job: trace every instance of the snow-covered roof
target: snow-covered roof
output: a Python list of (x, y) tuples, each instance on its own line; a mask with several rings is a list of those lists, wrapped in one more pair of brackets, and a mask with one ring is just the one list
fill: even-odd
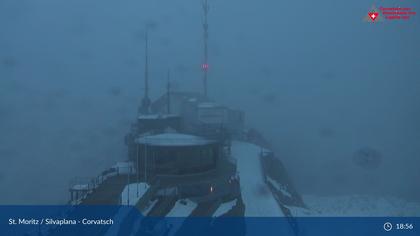
[(197, 106), (200, 108), (214, 108), (221, 107), (219, 104), (211, 102), (205, 102), (201, 103)]
[(192, 135), (176, 133), (165, 133), (161, 134), (148, 136), (144, 136), (137, 139), (136, 138), (136, 143), (141, 144), (145, 144), (155, 146), (194, 146), (210, 144), (215, 142), (214, 140), (210, 140), (202, 137)]
[(197, 98), (191, 98), (187, 100), (190, 102), (196, 102), (197, 100)]
[(163, 119), (177, 117), (179, 116), (175, 114), (142, 114), (138, 116), (138, 119), (144, 120), (159, 119)]
[(74, 190), (89, 190), (89, 185), (87, 184), (76, 184), (74, 185), (73, 185), (71, 189)]
[(135, 172), (135, 169), (132, 162), (118, 162), (112, 167), (116, 169), (117, 169), (119, 174), (129, 174), (131, 172), (132, 174), (134, 170)]

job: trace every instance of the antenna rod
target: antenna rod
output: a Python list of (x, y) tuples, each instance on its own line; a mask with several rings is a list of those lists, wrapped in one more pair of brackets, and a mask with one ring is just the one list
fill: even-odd
[(140, 113), (143, 114), (149, 114), (150, 112), (150, 108), (151, 102), (149, 98), (149, 74), (148, 61), (149, 57), (148, 52), (148, 33), (146, 28), (145, 41), (145, 71), (144, 80), (145, 84), (144, 89), (144, 97), (143, 97), (141, 106), (139, 110)]
[(148, 73), (149, 75), (148, 70), (148, 33), (146, 29), (145, 40), (145, 98), (148, 98), (149, 92)]
[(168, 68), (167, 77), (167, 113), (170, 114), (170, 104), (171, 106), (170, 101), (170, 71)]
[(204, 33), (204, 62), (202, 66), (203, 72), (204, 70), (203, 80), (204, 96), (207, 97), (207, 90), (208, 66), (209, 68), (208, 63), (208, 16), (209, 8), (208, 1), (206, 0), (203, 1), (204, 21), (203, 25)]

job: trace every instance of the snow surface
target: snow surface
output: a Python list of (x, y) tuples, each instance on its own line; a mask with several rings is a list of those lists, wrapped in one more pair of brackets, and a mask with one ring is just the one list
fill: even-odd
[(178, 117), (178, 115), (172, 114), (145, 114), (138, 116), (138, 119), (147, 120), (159, 119), (163, 119), (175, 117)]
[(174, 207), (171, 210), (166, 216), (169, 217), (177, 217), (175, 218), (169, 218), (169, 221), (172, 226), (171, 233), (170, 232), (169, 236), (176, 235), (176, 233), (180, 228), (185, 220), (192, 212), (197, 206), (197, 203), (194, 202), (188, 199), (181, 199), (176, 202)]
[(135, 172), (135, 169), (132, 162), (118, 162), (112, 167), (118, 170), (118, 173), (123, 174), (129, 174), (130, 172), (133, 173)]
[(158, 146), (181, 146), (202, 145), (209, 144), (214, 142), (213, 140), (209, 140), (202, 137), (192, 135), (176, 133), (164, 133), (162, 134), (154, 135), (142, 137), (139, 138), (135, 141), (139, 144), (144, 144)]
[(142, 211), (142, 214), (145, 216), (149, 215), (148, 214), (151, 210), (156, 204), (158, 201), (157, 199), (154, 200), (149, 202), (149, 203), (146, 208)]
[(305, 209), (297, 207), (288, 207), (291, 211), (292, 215), (297, 216), (316, 216), (331, 217), (335, 216), (350, 217), (352, 216), (357, 217), (365, 216), (376, 217), (391, 217), (389, 216), (397, 217), (420, 216), (420, 203), (409, 202), (395, 197), (378, 197), (366, 195), (335, 196), (326, 196), (304, 195), (303, 199), (308, 208), (309, 209)]
[(264, 180), (259, 157), (261, 150), (259, 146), (249, 143), (237, 141), (232, 141), (232, 155), (237, 161), (237, 168), (240, 179), (242, 198), (245, 205), (245, 216), (257, 216), (261, 217), (278, 216), (284, 216), (279, 206)]
[[(126, 185), (124, 189), (121, 194), (121, 201), (122, 205), (135, 205), (138, 201), (144, 194), (149, 188), (149, 185), (145, 183), (135, 183), (127, 185)], [(138, 193), (137, 191), (138, 188)]]
[(171, 210), (166, 216), (171, 217), (186, 217), (190, 215), (193, 210), (197, 207), (197, 203), (194, 202), (188, 199), (181, 199), (183, 200), (178, 200), (175, 204), (175, 205)]
[(210, 102), (203, 102), (205, 103), (201, 103), (197, 106), (200, 108), (216, 108), (220, 107), (218, 104)]
[(291, 198), (293, 196), (288, 192), (287, 192), (286, 188), (278, 183), (278, 182), (268, 176), (266, 177), (268, 182), (269, 182), (273, 185), (275, 189), (279, 191), (284, 195)]
[(236, 205), (237, 201), (237, 199), (227, 202), (221, 204), (214, 213), (213, 216), (214, 217), (218, 217), (224, 214), (230, 210)]
[(77, 184), (72, 186), (72, 190), (89, 190), (89, 185), (87, 184)]

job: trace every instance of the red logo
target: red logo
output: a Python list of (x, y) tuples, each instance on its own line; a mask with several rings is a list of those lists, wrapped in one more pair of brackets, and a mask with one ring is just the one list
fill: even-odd
[(372, 23), (380, 22), (383, 21), (381, 13), (375, 6), (372, 6), (371, 11), (370, 9), (366, 15), (365, 14), (364, 21)]
[(372, 6), (372, 7), (364, 17), (364, 21), (371, 23), (375, 23), (384, 21), (385, 20), (406, 20), (410, 19), (416, 15), (416, 11), (413, 8), (409, 7), (382, 7), (382, 5), (379, 9), (374, 6)]
[(376, 12), (369, 12), (368, 15), (373, 22), (378, 18), (379, 14)]

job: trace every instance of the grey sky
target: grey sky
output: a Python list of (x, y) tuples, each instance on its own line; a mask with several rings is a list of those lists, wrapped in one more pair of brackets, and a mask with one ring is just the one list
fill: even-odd
[[(248, 124), (261, 130), (272, 142), (301, 192), (326, 194), (347, 193), (367, 193), (399, 195), (419, 199), (420, 159), (420, 19), (418, 15), (407, 21), (385, 22), (370, 24), (362, 20), (373, 5), (413, 7), (418, 13), (419, 1), (291, 1), (209, 0), (211, 7), (209, 18), (210, 28), (210, 61), (209, 94), (217, 101), (246, 111)], [(202, 30), (200, 1), (188, 0), (128, 0), (124, 1), (98, 0), (0, 0), (0, 168), (0, 203), (59, 203), (67, 199), (66, 190), (69, 180), (75, 176), (92, 176), (125, 157), (123, 137), (135, 115), (142, 94), (144, 29), (147, 24), (150, 29), (150, 44), (151, 86), (153, 98), (163, 91), (167, 68), (171, 69), (173, 78), (180, 88), (198, 91), (201, 87)], [(352, 158), (356, 151), (365, 146), (378, 150), (382, 155), (381, 165), (375, 170), (366, 170), (355, 165)]]

